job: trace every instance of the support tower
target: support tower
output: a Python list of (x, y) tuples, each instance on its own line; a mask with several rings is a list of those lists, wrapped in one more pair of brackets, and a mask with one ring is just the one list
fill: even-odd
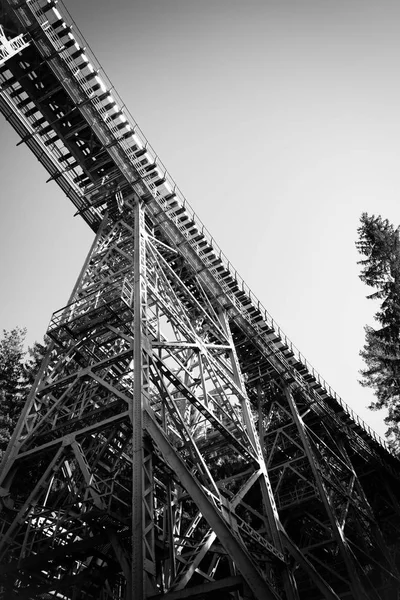
[(0, 0), (0, 31), (8, 49), (15, 38), (24, 42), (0, 62), (0, 110), (94, 232), (94, 240), (67, 305), (53, 314), (47, 333), (50, 339), (48, 351), (3, 461), (0, 477), (0, 599), (127, 600), (213, 600), (399, 600), (400, 463), (390, 450), (349, 408), (296, 350), (238, 275), (182, 195), (111, 87), (81, 40), (54, 0)]

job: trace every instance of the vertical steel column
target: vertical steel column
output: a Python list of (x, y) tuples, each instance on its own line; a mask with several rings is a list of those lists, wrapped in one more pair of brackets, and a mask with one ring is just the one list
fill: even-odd
[[(220, 319), (231, 346), (231, 363), (234, 375), (235, 382), (241, 390), (243, 395), (240, 400), (242, 412), (248, 435), (251, 442), (257, 454), (261, 473), (260, 484), (264, 507), (267, 515), (267, 520), (272, 542), (276, 549), (283, 554), (285, 550), (282, 542), (281, 533), (281, 524), (266, 465), (264, 455), (264, 451), (261, 445), (263, 438), (258, 434), (255, 426), (245, 385), (230, 327), (228, 318), (226, 312), (222, 312)], [(292, 572), (288, 566), (283, 571), (283, 581), (284, 587), (288, 600), (299, 600), (297, 585)]]
[[(250, 588), (256, 600), (281, 600), (271, 582), (264, 579), (247, 550), (239, 539), (233, 532), (232, 528), (220, 511), (216, 507), (208, 492), (193, 475), (183, 459), (173, 446), (151, 413), (146, 411), (145, 418), (145, 425), (147, 430), (162, 454), (166, 462), (176, 474), (183, 486), (195, 503), (202, 515), (214, 532)], [(136, 596), (132, 600), (140, 600)]]
[(304, 451), (307, 457), (319, 492), (332, 528), (333, 537), (335, 538), (347, 569), (352, 594), (356, 600), (369, 600), (356, 571), (349, 547), (345, 538), (342, 530), (333, 512), (324, 483), (321, 476), (305, 427), (304, 423), (299, 412), (294, 398), (289, 388), (285, 386), (285, 395), (292, 414), (293, 419), (296, 425), (303, 445)]
[(144, 222), (143, 208), (140, 199), (136, 199), (134, 214), (134, 387), (131, 408), (132, 436), (132, 587), (130, 600), (142, 600), (144, 596), (144, 548), (143, 535), (144, 523), (143, 494), (144, 490), (143, 473), (144, 447), (143, 442), (143, 399), (142, 388), (143, 384), (142, 333), (143, 303), (143, 294), (145, 294), (145, 273)]

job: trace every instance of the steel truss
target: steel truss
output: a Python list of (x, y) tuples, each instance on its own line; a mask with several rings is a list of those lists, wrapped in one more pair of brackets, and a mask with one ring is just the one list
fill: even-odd
[(332, 391), (293, 348), (236, 273), (186, 203), (134, 125), (130, 125), (52, 0), (0, 1), (2, 24), (9, 40), (26, 34), (27, 46), (0, 67), (0, 109), (55, 181), (59, 184), (96, 236), (67, 306), (54, 313), (47, 333), (52, 342), (3, 461), (0, 479), (0, 598), (86, 600), (177, 600), (185, 598), (232, 600), (399, 600), (400, 465), (398, 461)]
[(124, 203), (117, 218), (106, 215), (69, 304), (53, 315), (48, 331), (52, 343), (30, 399), (21, 418), (2, 478), (3, 520), (0, 555), (4, 597), (35, 598), (50, 595), (65, 598), (179, 598), (179, 591), (190, 590), (202, 597), (217, 590), (227, 598), (255, 597), (259, 600), (284, 598), (323, 597), (385, 598), (385, 593), (399, 583), (397, 571), (343, 442), (327, 425), (317, 437), (307, 423), (320, 418), (310, 401), (290, 384), (275, 392), (271, 403), (261, 400), (267, 391), (258, 388), (259, 412), (250, 402), (232, 334), (228, 311), (206, 293), (198, 276), (160, 236), (145, 215), (146, 205), (137, 198)]

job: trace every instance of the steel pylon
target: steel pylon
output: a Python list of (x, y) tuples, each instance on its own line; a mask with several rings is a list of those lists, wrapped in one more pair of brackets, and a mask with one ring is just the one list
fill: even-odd
[(147, 196), (139, 191), (122, 200), (112, 199), (67, 306), (54, 313), (47, 333), (52, 341), (7, 453), (1, 478), (2, 524), (0, 543), (0, 575), (2, 598), (128, 599), (229, 598), (281, 599), (322, 598), (389, 599), (399, 580), (394, 559), (389, 552), (343, 442), (327, 423), (324, 435), (312, 433), (312, 421), (321, 418), (310, 400), (287, 379), (272, 385), (246, 385), (237, 350), (240, 345), (231, 312), (217, 297), (211, 297), (202, 284), (201, 275), (163, 236), (146, 210)]
[(136, 196), (106, 214), (68, 305), (53, 315), (48, 331), (52, 343), (10, 447), (2, 477), (3, 523), (1, 542), (4, 593), (31, 598), (53, 593), (59, 597), (146, 598), (171, 590), (180, 591), (197, 582), (217, 590), (246, 588), (257, 598), (279, 598), (288, 570), (278, 529), (278, 516), (225, 310), (213, 298), (209, 298), (196, 278), (177, 251), (158, 239), (149, 222), (146, 226), (145, 202)]

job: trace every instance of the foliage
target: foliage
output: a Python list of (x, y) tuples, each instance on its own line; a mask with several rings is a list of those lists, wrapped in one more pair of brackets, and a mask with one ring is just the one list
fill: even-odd
[(399, 228), (395, 229), (387, 220), (363, 213), (361, 217), (361, 224), (358, 230), (359, 237), (356, 247), (364, 257), (359, 263), (361, 267), (360, 279), (376, 291), (366, 297), (382, 301), (374, 318), (380, 327), (375, 328), (370, 326), (365, 326), (365, 344), (360, 353), (365, 363), (365, 367), (361, 372), (362, 377), (361, 384), (374, 390), (376, 400), (369, 407), (374, 410), (386, 408), (388, 412), (385, 422), (388, 426), (386, 435), (396, 448), (400, 445), (400, 247)]
[(17, 327), (10, 331), (3, 330), (3, 337), (0, 341), (0, 461), (6, 448), (17, 422), (44, 355), (45, 346), (36, 342), (27, 352), (23, 349), (27, 330)]

